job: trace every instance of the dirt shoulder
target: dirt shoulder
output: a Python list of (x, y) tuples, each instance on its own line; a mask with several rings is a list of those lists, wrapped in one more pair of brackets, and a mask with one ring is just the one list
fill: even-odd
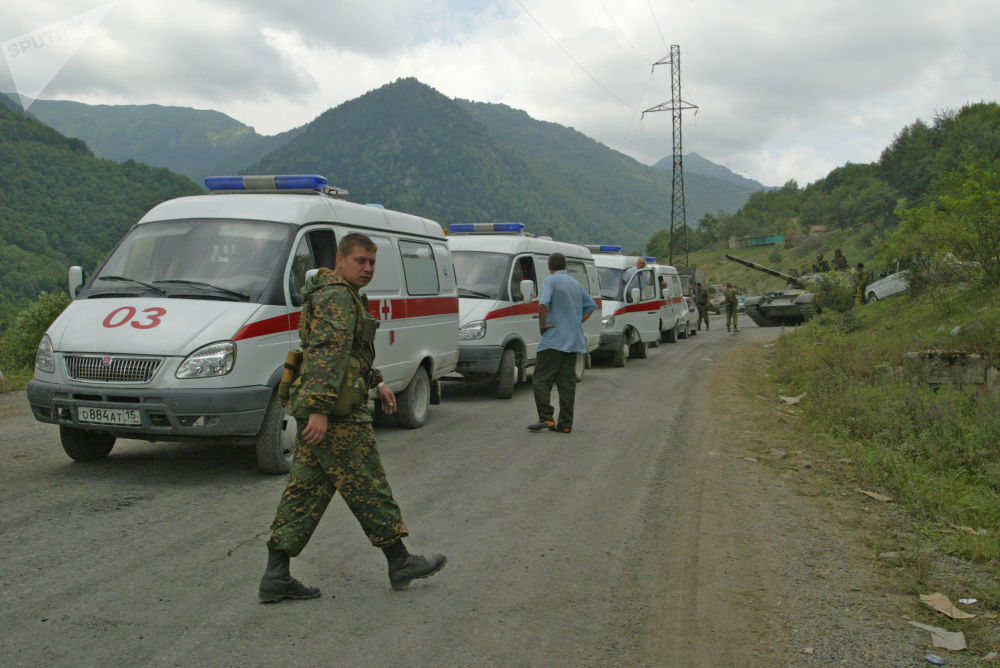
[[(696, 423), (690, 471), (684, 472), (690, 494), (701, 496), (693, 516), (684, 519), (685, 542), (671, 550), (667, 590), (677, 596), (663, 602), (664, 639), (682, 639), (659, 649), (676, 662), (688, 665), (832, 665), (880, 666), (925, 665), (929, 652), (946, 658), (948, 665), (976, 665), (986, 652), (981, 639), (974, 651), (950, 653), (930, 645), (930, 634), (909, 624), (910, 619), (958, 631), (960, 624), (919, 604), (918, 589), (935, 587), (935, 571), (955, 585), (960, 564), (930, 556), (927, 547), (906, 531), (906, 522), (898, 507), (863, 496), (851, 479), (851, 462), (842, 459), (821, 435), (807, 433), (793, 407), (779, 402), (767, 369), (766, 346), (758, 344), (731, 348), (717, 362), (703, 395), (692, 400)], [(894, 549), (903, 557), (880, 560), (879, 556)], [(954, 599), (971, 594), (947, 591)], [(986, 622), (996, 633), (996, 621)]]

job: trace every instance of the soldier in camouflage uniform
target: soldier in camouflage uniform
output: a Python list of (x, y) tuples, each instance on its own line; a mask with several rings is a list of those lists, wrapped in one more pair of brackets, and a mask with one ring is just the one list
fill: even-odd
[(723, 291), (724, 299), (724, 305), (726, 312), (726, 323), (727, 331), (730, 331), (730, 325), (731, 323), (733, 333), (738, 332), (737, 324), (738, 318), (738, 303), (737, 292), (731, 283), (727, 282)]
[(702, 323), (704, 320), (706, 332), (709, 330), (709, 315), (708, 310), (710, 298), (708, 290), (702, 286), (699, 281), (695, 287), (695, 296), (694, 300), (698, 314), (698, 319), (697, 328), (700, 332)]
[(306, 545), (335, 492), (339, 491), (371, 542), (385, 553), (391, 587), (395, 590), (405, 589), (412, 579), (428, 577), (444, 567), (444, 554), (428, 558), (409, 554), (401, 539), (409, 535), (381, 464), (368, 407), (368, 386), (374, 383), (385, 413), (396, 412), (395, 394), (382, 382), (381, 372), (373, 368), (376, 322), (368, 313), (367, 298), (358, 293), (373, 277), (377, 247), (365, 234), (348, 234), (339, 243), (335, 272), (324, 268), (304, 286), (299, 332), (303, 348), (302, 371), (289, 390), (288, 412), (297, 418), (298, 430), (295, 454), (287, 486), (278, 505), (268, 542), (268, 564), (258, 589), (261, 602), (316, 598), (321, 592), (294, 579), (289, 572), (290, 557), (297, 556)]

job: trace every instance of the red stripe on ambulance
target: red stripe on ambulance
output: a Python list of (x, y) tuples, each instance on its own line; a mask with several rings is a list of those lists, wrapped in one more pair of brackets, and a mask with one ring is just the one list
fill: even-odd
[[(370, 300), (369, 311), (373, 318), (385, 321), (393, 321), (411, 318), (458, 314), (458, 297), (415, 297), (386, 300)], [(297, 330), (301, 311), (291, 313), (247, 324), (240, 328), (233, 337), (234, 342), (243, 340)]]

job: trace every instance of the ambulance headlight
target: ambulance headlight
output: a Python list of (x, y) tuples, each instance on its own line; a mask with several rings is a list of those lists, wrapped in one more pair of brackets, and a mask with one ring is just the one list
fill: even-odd
[(234, 368), (236, 352), (236, 345), (231, 341), (223, 341), (205, 346), (192, 353), (180, 365), (175, 375), (180, 379), (201, 378), (227, 375)]
[(471, 340), (480, 339), (485, 336), (487, 326), (484, 320), (470, 322), (459, 329), (459, 340)]
[(614, 328), (615, 323), (615, 316), (602, 317), (602, 327), (606, 329)]
[(54, 350), (49, 336), (45, 334), (40, 341), (36, 352), (35, 369), (47, 373), (54, 373), (55, 367), (55, 361)]

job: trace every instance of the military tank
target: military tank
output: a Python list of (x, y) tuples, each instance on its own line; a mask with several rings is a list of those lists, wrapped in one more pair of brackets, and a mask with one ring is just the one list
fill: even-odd
[(766, 292), (759, 296), (747, 297), (745, 301), (746, 314), (759, 326), (764, 327), (795, 325), (801, 324), (821, 311), (813, 293), (809, 291), (804, 278), (791, 275), (766, 267), (745, 259), (726, 254), (726, 259), (742, 264), (750, 268), (785, 280), (787, 284), (786, 290)]

